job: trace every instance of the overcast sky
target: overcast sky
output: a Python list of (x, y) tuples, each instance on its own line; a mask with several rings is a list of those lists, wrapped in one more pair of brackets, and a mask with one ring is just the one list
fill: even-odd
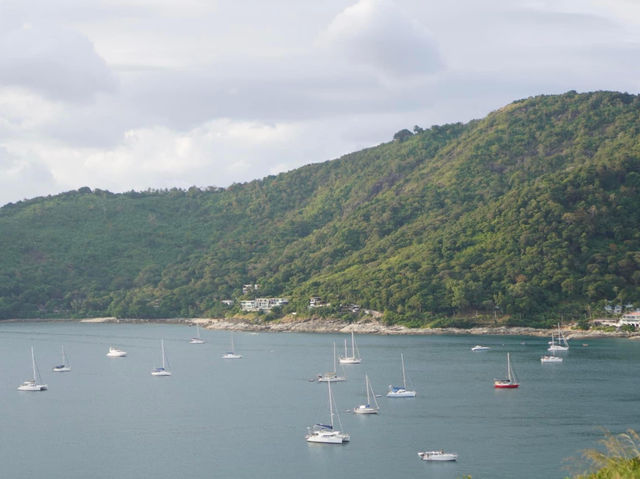
[(0, 0), (0, 205), (86, 186), (118, 192), (151, 188), (228, 186), (329, 159), (390, 140), (396, 130), (477, 119), (518, 98), (569, 91), (616, 90), (637, 94), (640, 89), (640, 0), (318, 0)]

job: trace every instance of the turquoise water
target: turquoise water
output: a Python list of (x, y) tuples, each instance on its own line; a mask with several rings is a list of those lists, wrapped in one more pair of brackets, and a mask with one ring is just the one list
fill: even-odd
[[(344, 367), (348, 380), (332, 387), (345, 431), (351, 433), (351, 442), (344, 446), (308, 444), (304, 439), (307, 425), (328, 421), (327, 385), (308, 381), (318, 373), (332, 370), (332, 343), (336, 341), (340, 352), (346, 335), (276, 333), (234, 333), (236, 350), (245, 358), (225, 361), (220, 357), (230, 346), (229, 332), (200, 330), (206, 345), (188, 344), (196, 329), (174, 324), (96, 324), (69, 322), (0, 323), (0, 477), (12, 479), (46, 477), (50, 479), (218, 477), (242, 478), (411, 477), (456, 478), (469, 473), (475, 478), (563, 478), (569, 474), (569, 458), (578, 458), (582, 449), (596, 446), (604, 428), (616, 433), (632, 428), (640, 431), (639, 342), (612, 339), (588, 340), (588, 348), (575, 340), (563, 364), (539, 364), (548, 339), (509, 337), (421, 336), (355, 336), (364, 363)], [(364, 401), (364, 373), (369, 374), (375, 393), (385, 395), (388, 384), (401, 382), (400, 352), (405, 356), (408, 381), (419, 394), (415, 399), (378, 399), (381, 409), (379, 416), (358, 416), (345, 412)], [(17, 392), (16, 387), (31, 375), (31, 344), (48, 392)], [(511, 352), (512, 363), (522, 385), (518, 390), (494, 390), (491, 379), (505, 375), (507, 352)], [(425, 463), (415, 453), (427, 449), (443, 449), (460, 454), (457, 463)], [(163, 337), (173, 377), (151, 377), (150, 371), (161, 364), (160, 341)], [(50, 368), (59, 363), (62, 344), (73, 367), (71, 373), (53, 373)], [(105, 356), (110, 344), (129, 352), (126, 358), (110, 359)], [(469, 349), (478, 342), (493, 347), (489, 352), (473, 353)]]

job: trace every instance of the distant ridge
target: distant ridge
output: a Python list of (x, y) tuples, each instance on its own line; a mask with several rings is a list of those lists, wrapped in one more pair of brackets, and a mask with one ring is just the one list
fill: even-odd
[(242, 284), (258, 284), (257, 296), (287, 296), (289, 305), (263, 316), (268, 320), (290, 311), (307, 316), (309, 296), (318, 296), (331, 305), (313, 313), (352, 319), (341, 305), (352, 304), (383, 313), (384, 322), (414, 325), (467, 325), (500, 317), (515, 325), (539, 325), (564, 319), (583, 319), (602, 310), (605, 304), (640, 305), (640, 97), (614, 92), (570, 93), (522, 99), (497, 110), (481, 120), (398, 132), (393, 141), (333, 160), (224, 189), (177, 189), (117, 194), (87, 188), (11, 204), (0, 209), (0, 318), (109, 316), (145, 318), (212, 316), (239, 313), (238, 301), (231, 307), (221, 304), (222, 299), (242, 299)]

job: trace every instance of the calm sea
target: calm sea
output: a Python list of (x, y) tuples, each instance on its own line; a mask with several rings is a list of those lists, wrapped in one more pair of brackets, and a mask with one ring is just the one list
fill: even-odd
[[(373, 478), (406, 477), (456, 478), (469, 474), (476, 478), (562, 478), (576, 471), (568, 469), (583, 449), (597, 446), (604, 428), (616, 434), (630, 428), (640, 431), (640, 342), (612, 339), (574, 341), (562, 364), (542, 365), (539, 360), (546, 347), (546, 339), (515, 337), (414, 336), (409, 337), (355, 336), (364, 363), (345, 367), (346, 382), (332, 386), (345, 432), (351, 433), (351, 442), (344, 446), (308, 444), (304, 438), (307, 425), (329, 420), (326, 384), (309, 381), (319, 373), (332, 370), (333, 341), (341, 352), (346, 335), (275, 333), (234, 333), (235, 350), (245, 356), (240, 360), (222, 360), (221, 355), (230, 347), (230, 332), (200, 330), (207, 344), (188, 344), (196, 329), (174, 324), (95, 324), (71, 322), (0, 323), (0, 477), (13, 479), (45, 477), (49, 479), (208, 478)], [(379, 416), (358, 416), (345, 412), (364, 401), (364, 372), (369, 375), (381, 408)], [(419, 393), (415, 399), (386, 399), (387, 385), (402, 382), (400, 353), (404, 354), (409, 385)], [(31, 345), (48, 392), (19, 392), (16, 387), (31, 376)], [(518, 390), (494, 390), (491, 379), (505, 375), (507, 351), (522, 385)], [(438, 464), (419, 461), (418, 450), (442, 449), (459, 453), (459, 462)], [(151, 377), (150, 370), (161, 364), (161, 338), (173, 373), (172, 377)], [(63, 344), (73, 370), (68, 373), (52, 373), (51, 368), (60, 362)], [(127, 358), (110, 359), (105, 356), (110, 344), (128, 352)], [(478, 342), (492, 347), (487, 353), (469, 351)]]

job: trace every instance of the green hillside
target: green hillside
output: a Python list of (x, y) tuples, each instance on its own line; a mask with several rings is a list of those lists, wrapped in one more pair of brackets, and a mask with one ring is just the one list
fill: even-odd
[(514, 324), (542, 324), (564, 318), (582, 318), (610, 303), (640, 303), (640, 96), (609, 92), (578, 94), (571, 92), (558, 96), (542, 96), (514, 102), (480, 120), (397, 134), (396, 140), (334, 160), (225, 189), (152, 191), (119, 194), (87, 189), (7, 205), (0, 209), (0, 318), (61, 316), (180, 317), (232, 314), (239, 309), (224, 307), (220, 299), (240, 299), (242, 283), (258, 283), (260, 296), (286, 296), (292, 301), (283, 312), (308, 313), (308, 297), (317, 295), (334, 305), (323, 314), (339, 314), (339, 304), (355, 303), (384, 313), (385, 321), (413, 324), (465, 324), (477, 317), (499, 315)]

